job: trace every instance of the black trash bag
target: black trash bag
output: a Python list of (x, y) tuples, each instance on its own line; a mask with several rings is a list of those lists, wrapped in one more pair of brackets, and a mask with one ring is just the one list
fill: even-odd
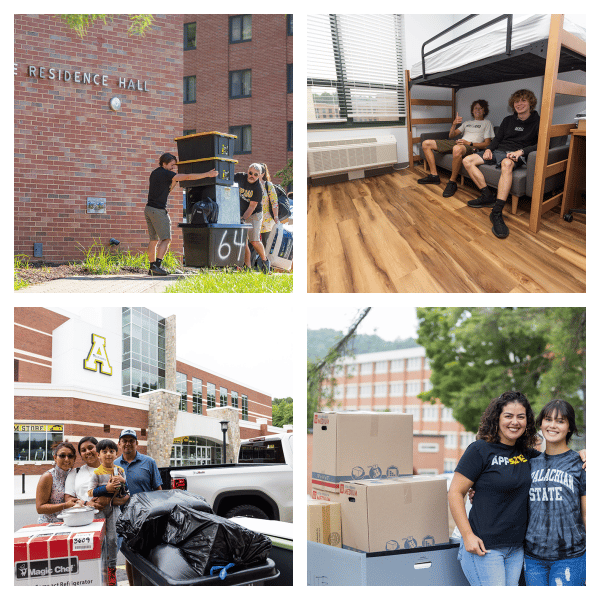
[(210, 569), (214, 566), (225, 566), (232, 562), (238, 568), (266, 561), (271, 548), (271, 541), (269, 537), (243, 527), (234, 522), (219, 516), (198, 511), (185, 506), (177, 506), (171, 513), (163, 537), (164, 542), (175, 545), (183, 551), (188, 562), (201, 576), (210, 574)]
[(117, 521), (116, 526), (117, 533), (123, 537), (131, 550), (147, 557), (150, 550), (161, 542), (172, 509), (179, 505), (192, 507), (196, 510), (212, 514), (212, 509), (205, 499), (199, 496), (183, 490), (160, 490), (151, 492), (143, 492), (133, 495), (122, 511)]
[(195, 203), (192, 208), (191, 224), (206, 224), (217, 223), (218, 219), (219, 207), (216, 201), (208, 197)]
[(196, 579), (199, 575), (189, 564), (183, 551), (178, 547), (167, 544), (160, 544), (150, 551), (148, 558), (160, 571), (172, 579), (185, 580)]

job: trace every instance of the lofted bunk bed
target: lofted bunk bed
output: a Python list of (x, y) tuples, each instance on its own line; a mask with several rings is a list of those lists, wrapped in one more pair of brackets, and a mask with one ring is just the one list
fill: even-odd
[[(406, 73), (407, 125), (410, 168), (422, 158), (414, 154), (413, 145), (421, 142), (421, 138), (413, 134), (415, 126), (452, 122), (456, 111), (456, 95), (459, 89), (536, 77), (544, 76), (542, 97), (539, 101), (540, 122), (529, 227), (532, 232), (538, 232), (542, 215), (562, 201), (563, 192), (544, 199), (545, 179), (567, 170), (567, 159), (547, 165), (551, 138), (569, 135), (576, 123), (552, 124), (556, 94), (561, 94), (585, 97), (585, 85), (558, 80), (558, 73), (577, 70), (586, 71), (585, 29), (565, 20), (563, 15), (523, 15), (516, 20), (513, 15), (504, 14), (432, 49), (426, 49), (435, 41), (479, 15), (470, 15), (427, 41), (422, 46), (421, 61)], [(411, 88), (415, 85), (433, 86), (451, 89), (451, 100), (429, 100), (411, 98)], [(412, 106), (450, 106), (451, 110), (449, 118), (412, 118)]]

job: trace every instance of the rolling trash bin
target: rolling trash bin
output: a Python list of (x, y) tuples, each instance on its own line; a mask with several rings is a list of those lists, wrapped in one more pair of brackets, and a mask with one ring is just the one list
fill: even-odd
[(222, 224), (203, 224), (181, 223), (177, 225), (183, 230), (183, 241), (185, 265), (189, 267), (213, 267), (242, 266), (244, 259), (246, 240), (251, 225), (247, 224), (232, 225)]

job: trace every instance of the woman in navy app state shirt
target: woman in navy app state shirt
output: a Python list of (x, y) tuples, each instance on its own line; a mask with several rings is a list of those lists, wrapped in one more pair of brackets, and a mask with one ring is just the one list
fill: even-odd
[[(517, 391), (504, 393), (491, 402), (482, 416), (476, 441), (469, 446), (458, 463), (448, 494), (451, 513), (462, 535), (459, 559), (465, 575), (472, 586), (517, 586), (523, 565), (523, 544), (527, 528), (528, 499), (531, 480), (530, 460), (540, 454), (534, 448), (536, 436), (535, 419), (530, 405), (525, 395)], [(478, 487), (468, 519), (464, 503), (465, 494), (476, 482)]]

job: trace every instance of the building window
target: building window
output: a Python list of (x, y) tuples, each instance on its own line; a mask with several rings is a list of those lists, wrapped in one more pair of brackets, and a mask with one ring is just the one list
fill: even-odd
[(406, 406), (403, 411), (404, 412), (413, 416), (413, 423), (419, 421), (420, 421), (420, 407), (418, 406), (413, 405), (411, 406)]
[(444, 422), (452, 422), (454, 421), (453, 416), (453, 412), (452, 408), (444, 407), (442, 407), (441, 420)]
[(293, 91), (293, 64), (288, 64), (287, 67), (287, 93), (292, 93)]
[(372, 374), (373, 370), (373, 363), (368, 362), (370, 363), (364, 363), (360, 365), (360, 374), (363, 375), (367, 375)]
[(357, 398), (357, 385), (355, 384), (348, 384), (346, 387), (346, 398), (349, 399), (353, 399)]
[(372, 385), (373, 384), (370, 383), (366, 384), (360, 384), (360, 398), (370, 398), (372, 395)]
[(252, 37), (252, 15), (239, 15), (229, 18), (229, 39), (230, 43), (238, 43), (251, 41)]
[(176, 391), (181, 394), (179, 409), (180, 411), (187, 412), (187, 375), (183, 373), (177, 372), (176, 375)]
[(242, 395), (242, 417), (241, 415), (242, 420), (248, 420), (248, 398), (246, 395)]
[(344, 396), (343, 397), (344, 390), (343, 386), (336, 386), (334, 389), (334, 399), (337, 400), (342, 400)]
[(357, 375), (358, 371), (358, 365), (356, 364), (352, 364), (347, 366), (347, 377), (353, 377)]
[(194, 377), (192, 377), (192, 412), (195, 414), (202, 414), (202, 380)]
[(390, 385), (390, 395), (393, 397), (402, 397), (403, 393), (403, 382), (392, 382)]
[(458, 437), (456, 433), (451, 433), (453, 434), (444, 434), (445, 440), (445, 448), (448, 449), (457, 449)]
[(238, 403), (238, 392), (236, 391), (231, 391), (231, 406), (236, 409), (239, 408)]
[(207, 409), (216, 407), (216, 389), (215, 384), (209, 383), (207, 383)]
[(219, 395), (220, 403), (220, 407), (226, 407), (227, 405), (227, 389), (223, 387), (220, 387)]
[(229, 97), (232, 99), (250, 97), (251, 95), (251, 83), (252, 79), (251, 74), (252, 72), (250, 68), (245, 70), (230, 71), (229, 76)]
[(14, 424), (14, 462), (21, 462), (31, 461), (40, 462), (52, 462), (52, 447), (55, 443), (63, 441), (64, 425), (32, 424)]
[(382, 397), (386, 397), (387, 385), (386, 383), (377, 383), (379, 384), (375, 384), (374, 397), (380, 398)]
[(403, 372), (404, 370), (404, 359), (395, 359), (391, 361), (391, 372)]
[(444, 472), (449, 473), (451, 473), (455, 471), (457, 464), (457, 463), (456, 459), (444, 459)]
[(122, 312), (122, 393), (127, 396), (138, 397), (140, 393), (165, 388), (165, 319), (146, 308), (133, 308), (123, 307)]
[[(337, 14), (316, 14), (307, 16), (307, 47), (308, 125), (313, 128), (331, 128), (333, 123), (339, 123), (338, 127), (389, 124), (404, 125), (406, 115), (404, 73), (404, 17), (398, 14), (377, 15)], [(323, 112), (328, 107), (332, 112)]]
[(406, 395), (410, 397), (414, 397), (418, 395), (421, 391), (421, 382), (419, 381), (407, 381)]
[(184, 104), (196, 102), (196, 76), (188, 76), (183, 78), (183, 102)]
[(416, 371), (421, 369), (421, 357), (413, 357), (408, 359), (407, 364), (407, 371)]
[(287, 25), (287, 35), (292, 37), (293, 33), (293, 14), (288, 14), (286, 15)]
[(229, 133), (238, 137), (234, 141), (234, 154), (247, 154), (252, 152), (252, 131), (250, 125), (245, 125), (241, 126), (234, 126), (229, 128)]
[(476, 434), (470, 432), (460, 433), (461, 447), (461, 449), (466, 449), (470, 444), (476, 440)]
[(438, 406), (423, 406), (423, 422), (438, 422)]
[(377, 361), (375, 364), (375, 372), (376, 374), (387, 373), (388, 367), (388, 361)]
[(287, 151), (293, 151), (293, 123), (292, 121), (288, 121), (287, 126)]
[(184, 36), (183, 47), (184, 51), (196, 49), (196, 22), (192, 23), (188, 23), (184, 24)]
[(183, 130), (183, 134), (181, 135), (185, 136), (189, 135), (194, 134), (196, 133), (196, 129), (186, 129), (188, 130)]

